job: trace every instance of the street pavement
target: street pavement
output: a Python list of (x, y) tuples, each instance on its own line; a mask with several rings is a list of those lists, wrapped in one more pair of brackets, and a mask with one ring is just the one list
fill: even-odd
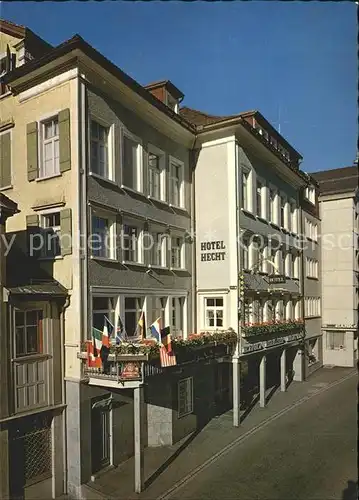
[(140, 495), (133, 493), (134, 479), (134, 459), (130, 459), (118, 467), (102, 476), (85, 488), (84, 499), (135, 499), (142, 500), (193, 499), (228, 499), (249, 500), (254, 499), (299, 500), (353, 500), (357, 498), (354, 485), (357, 481), (357, 459), (356, 440), (357, 418), (357, 373), (355, 369), (341, 368), (321, 368), (304, 382), (293, 382), (285, 393), (276, 392), (265, 408), (254, 407), (238, 428), (233, 427), (233, 412), (228, 412), (214, 419), (202, 430), (169, 447), (149, 448), (145, 450), (145, 467), (146, 489)]
[(356, 396), (357, 378), (353, 377), (310, 399), (260, 430), (249, 439), (233, 448), (167, 497), (175, 500), (194, 499), (239, 499), (243, 500), (266, 499), (284, 499), (356, 500), (355, 485), (358, 477), (356, 441), (357, 431), (357, 405)]

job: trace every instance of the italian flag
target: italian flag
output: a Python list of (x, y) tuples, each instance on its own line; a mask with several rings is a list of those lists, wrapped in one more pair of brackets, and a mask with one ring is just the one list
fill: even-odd
[(88, 367), (101, 368), (102, 362), (100, 357), (100, 353), (102, 345), (102, 340), (103, 332), (93, 327), (92, 332), (92, 342), (87, 342)]

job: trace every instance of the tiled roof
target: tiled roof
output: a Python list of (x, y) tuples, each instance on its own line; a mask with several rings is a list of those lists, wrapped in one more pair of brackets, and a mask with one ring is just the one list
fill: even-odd
[(341, 193), (353, 191), (358, 188), (359, 176), (358, 166), (352, 166), (350, 167), (346, 167), (312, 173), (310, 174), (319, 182), (319, 189), (321, 194), (333, 193)]
[(207, 125), (219, 122), (238, 117), (239, 118), (242, 114), (222, 116), (211, 115), (191, 108), (183, 107), (179, 109), (179, 114), (188, 121), (193, 124), (197, 126), (203, 125)]

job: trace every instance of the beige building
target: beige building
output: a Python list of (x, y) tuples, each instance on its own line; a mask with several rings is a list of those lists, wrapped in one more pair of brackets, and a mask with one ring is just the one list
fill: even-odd
[(323, 363), (327, 365), (348, 366), (354, 366), (358, 357), (358, 339), (359, 269), (358, 265), (359, 261), (359, 209), (358, 186), (358, 165), (311, 174), (319, 184), (320, 195), (319, 200), (320, 207), (321, 229), (322, 294)]

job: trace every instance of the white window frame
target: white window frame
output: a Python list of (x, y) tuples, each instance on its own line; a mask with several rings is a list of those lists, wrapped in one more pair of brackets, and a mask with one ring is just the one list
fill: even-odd
[[(115, 182), (115, 171), (114, 164), (115, 166), (114, 149), (114, 125), (104, 121), (96, 116), (92, 115), (89, 121), (89, 147), (90, 169), (90, 175), (96, 177), (107, 180)], [(107, 175), (103, 175), (97, 171), (93, 168), (92, 147), (92, 122), (107, 130), (107, 146), (105, 143), (104, 145), (107, 149)], [(96, 142), (100, 144), (100, 140)]]
[[(125, 217), (122, 222), (122, 232), (121, 236), (122, 254), (122, 260), (123, 264), (144, 264), (144, 246), (143, 242), (144, 234), (144, 223), (139, 220)], [(136, 260), (129, 260), (125, 259), (125, 251), (128, 250), (125, 243), (127, 237), (125, 234), (125, 226), (136, 228), (137, 234), (135, 238), (136, 244), (135, 252), (136, 256)]]
[[(94, 255), (91, 248), (91, 258), (95, 259), (112, 260), (116, 260), (117, 257), (116, 252), (116, 215), (110, 212), (92, 207), (91, 212), (91, 225), (90, 223), (91, 230), (91, 234), (93, 234), (93, 217), (104, 219), (108, 221), (108, 229), (110, 242), (110, 246), (108, 255), (104, 256), (100, 255)], [(95, 245), (99, 244), (96, 240)]]
[[(287, 208), (287, 197), (283, 192), (279, 193), (279, 223), (278, 225), (282, 228), (287, 229), (288, 225), (287, 220), (287, 216), (286, 212)], [(283, 208), (283, 221), (281, 220), (282, 218), (282, 206)]]
[(291, 221), (291, 232), (295, 234), (298, 234), (298, 210), (296, 201), (294, 199), (290, 199), (289, 202), (289, 206), (290, 206), (289, 210), (290, 212), (289, 216)]
[[(326, 349), (329, 350), (341, 350), (345, 351), (346, 349), (346, 333), (345, 331), (341, 331), (329, 330), (330, 331), (326, 331)], [(341, 334), (342, 336), (343, 343), (342, 344), (338, 342), (336, 347), (333, 337), (332, 341), (331, 343), (330, 335), (336, 336), (337, 334)]]
[[(91, 330), (87, 334), (87, 338), (89, 341), (92, 337), (92, 328), (94, 328), (93, 315), (96, 314), (103, 314), (104, 318), (106, 316), (109, 321), (114, 325), (116, 319), (115, 315), (116, 311), (116, 301), (117, 297), (113, 295), (103, 296), (105, 295), (99, 295), (95, 293), (91, 295)], [(107, 299), (108, 305), (107, 309), (93, 309), (93, 300), (97, 298)], [(102, 329), (103, 327), (105, 325), (102, 325)], [(115, 336), (115, 331), (114, 334)]]
[[(184, 170), (184, 162), (170, 155), (169, 158), (169, 194), (168, 199), (170, 206), (181, 208), (185, 209), (185, 193)], [(174, 201), (173, 190), (174, 180), (178, 181), (179, 185), (178, 190), (178, 195), (179, 199)], [(172, 165), (179, 167), (180, 177), (179, 179), (173, 175)]]
[[(225, 309), (226, 305), (225, 298), (222, 294), (216, 294), (212, 294), (204, 295), (203, 298), (203, 321), (204, 329), (209, 330), (223, 330), (225, 323)], [(214, 321), (215, 325), (211, 326), (207, 323), (207, 311), (213, 311), (214, 315)], [(208, 300), (212, 300), (216, 301), (217, 299), (222, 300), (222, 306), (215, 305), (216, 303), (212, 306), (208, 306), (207, 303)], [(217, 311), (222, 311), (222, 326), (217, 326), (217, 314), (216, 316)]]
[[(169, 235), (169, 246), (170, 260), (169, 265), (170, 263), (170, 269), (178, 270), (182, 270), (185, 269), (185, 256), (186, 258), (185, 249), (185, 245), (184, 236), (185, 235), (173, 232)], [(172, 261), (172, 252), (174, 248), (179, 249), (180, 266), (173, 266)], [(180, 240), (180, 247), (176, 246), (172, 247), (172, 241), (175, 239)]]
[[(38, 180), (45, 179), (61, 175), (60, 166), (60, 144), (59, 121), (58, 119), (59, 115), (58, 111), (46, 116), (42, 117), (38, 123), (39, 127), (38, 133), (39, 141), (38, 147), (39, 160)], [(53, 142), (53, 161), (55, 158), (54, 144), (57, 140), (58, 146), (58, 164), (53, 166), (53, 170), (50, 174), (45, 172), (45, 142)], [(57, 119), (58, 134), (50, 139), (45, 139), (45, 124), (49, 122)]]
[[(121, 131), (121, 188), (128, 190), (143, 193), (143, 149), (142, 140), (137, 136), (133, 134), (122, 126)], [(133, 186), (129, 186), (125, 184), (124, 166), (124, 143), (126, 138), (136, 143), (137, 144), (136, 155), (136, 165), (135, 169), (133, 173), (134, 184)]]
[[(121, 311), (123, 311), (123, 318), (121, 315), (121, 319), (123, 322), (124, 328), (128, 336), (133, 337), (137, 329), (138, 323), (141, 313), (145, 306), (146, 301), (146, 297), (137, 293), (131, 294), (124, 293), (123, 297), (121, 297)], [(133, 332), (129, 331), (129, 326), (126, 322), (126, 313), (135, 313), (135, 331)], [(136, 300), (134, 309), (130, 308), (126, 308), (126, 299), (132, 299)], [(148, 323), (148, 315), (146, 315), (146, 320)], [(145, 325), (148, 326), (150, 325)]]
[[(278, 223), (278, 191), (276, 187), (272, 185), (269, 185), (268, 193), (268, 197), (269, 211), (268, 218), (269, 222), (270, 222), (277, 225)], [(274, 196), (272, 204), (271, 202), (271, 192)]]
[(314, 186), (306, 186), (304, 195), (305, 197), (311, 204), (315, 205), (315, 190)]
[(186, 301), (184, 296), (169, 296), (170, 304), (170, 315), (171, 333), (173, 337), (184, 338), (185, 324), (185, 311)]
[[(152, 198), (156, 200), (163, 201), (165, 202), (167, 194), (166, 191), (166, 159), (165, 152), (152, 144), (149, 143), (147, 149), (148, 147), (147, 158), (147, 186), (148, 198)], [(149, 155), (151, 154), (156, 155), (159, 159), (159, 171), (160, 169), (159, 178), (159, 195), (158, 197), (151, 194), (150, 187), (150, 171), (152, 170), (149, 164)]]
[[(193, 381), (193, 377), (188, 377), (178, 381), (177, 384), (177, 391), (178, 409), (177, 413), (179, 419), (193, 413), (194, 409)], [(182, 384), (184, 387), (184, 391), (186, 399), (183, 406), (180, 398), (181, 396), (181, 388)], [(182, 411), (182, 406), (184, 407)]]
[[(42, 229), (44, 233), (52, 231), (54, 233), (52, 236), (56, 235), (59, 241), (59, 253), (55, 255), (48, 253), (47, 244), (47, 238), (44, 246), (41, 250), (41, 259), (47, 259), (52, 260), (62, 258), (61, 251), (61, 211), (54, 209), (49, 209), (41, 212), (40, 217), (40, 224)], [(52, 226), (46, 227), (45, 222), (47, 217), (58, 213), (59, 219), (59, 224), (56, 226)]]
[[(150, 267), (159, 267), (163, 268), (167, 267), (167, 257), (168, 239), (168, 235), (164, 228), (151, 227), (151, 229), (149, 233), (152, 237), (153, 241), (153, 246), (150, 250), (149, 253)], [(156, 246), (160, 251), (160, 262), (154, 262), (154, 256), (157, 255)], [(161, 237), (161, 241), (159, 243), (159, 237)]]

